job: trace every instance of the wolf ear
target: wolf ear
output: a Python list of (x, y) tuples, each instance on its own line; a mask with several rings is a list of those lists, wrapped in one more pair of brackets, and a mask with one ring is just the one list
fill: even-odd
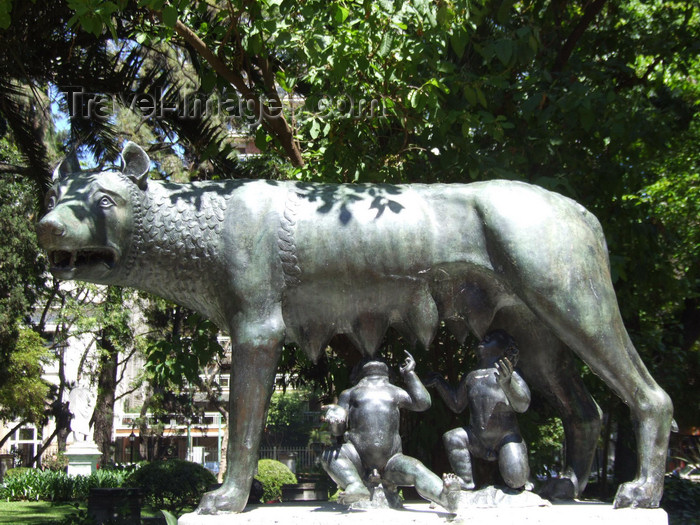
[(121, 155), (121, 169), (122, 173), (134, 181), (140, 189), (144, 190), (147, 185), (148, 174), (150, 167), (150, 160), (146, 152), (138, 145), (130, 141), (126, 143)]
[(81, 172), (80, 164), (78, 158), (77, 153), (74, 149), (66, 156), (54, 170), (52, 180), (56, 182), (73, 173)]

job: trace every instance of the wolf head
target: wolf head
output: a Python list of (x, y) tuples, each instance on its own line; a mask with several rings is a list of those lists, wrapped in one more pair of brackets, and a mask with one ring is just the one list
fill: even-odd
[(53, 185), (46, 197), (46, 214), (37, 225), (37, 232), (40, 245), (48, 252), (51, 273), (58, 278), (79, 280), (104, 284), (113, 284), (119, 272), (124, 270), (129, 253), (134, 226), (135, 208), (140, 200), (138, 193), (146, 188), (150, 160), (144, 149), (129, 141), (121, 154), (121, 171), (81, 172), (75, 155), (67, 158), (55, 169), (53, 180)]

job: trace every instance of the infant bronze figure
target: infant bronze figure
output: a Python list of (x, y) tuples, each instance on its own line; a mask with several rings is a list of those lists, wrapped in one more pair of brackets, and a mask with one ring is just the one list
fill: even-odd
[(446, 475), (442, 480), (418, 460), (403, 454), (399, 432), (400, 408), (423, 412), (431, 406), (431, 397), (415, 373), (415, 361), (407, 351), (407, 357), (400, 372), (406, 386), (406, 390), (390, 383), (387, 364), (379, 361), (368, 361), (362, 366), (357, 384), (341, 393), (338, 404), (326, 407), (324, 419), (328, 422), (333, 436), (343, 436), (345, 442), (323, 452), (321, 464), (342, 490), (337, 501), (347, 505), (370, 499), (376, 487), (381, 483), (390, 505), (399, 506), (396, 490), (398, 486), (414, 486), (420, 496), (440, 505), (450, 511), (455, 511), (460, 491), (458, 479), (453, 475)]
[(426, 386), (435, 387), (449, 408), (456, 413), (462, 413), (468, 405), (470, 417), (468, 425), (451, 430), (444, 434), (443, 438), (449, 461), (454, 471), (460, 479), (462, 489), (469, 490), (474, 488), (471, 456), (490, 461), (498, 461), (500, 474), (505, 482), (511, 489), (532, 488), (528, 480), (530, 473), (526, 446), (520, 434), (516, 414), (525, 412), (529, 405), (531, 396), (528, 386), (514, 367), (517, 362), (518, 350), (513, 339), (505, 331), (497, 330), (486, 335), (477, 346), (478, 368), (463, 376), (455, 389), (437, 373), (432, 373), (426, 381)]

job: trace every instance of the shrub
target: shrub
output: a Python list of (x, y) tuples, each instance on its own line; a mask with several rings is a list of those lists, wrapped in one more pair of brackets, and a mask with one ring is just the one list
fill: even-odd
[(8, 469), (5, 474), (4, 479), (6, 480), (9, 478), (11, 478), (24, 475), (25, 473), (30, 471), (34, 471), (35, 469), (27, 467), (15, 467), (17, 468)]
[(669, 514), (669, 524), (695, 524), (700, 523), (700, 483), (670, 475), (665, 476), (663, 499), (662, 497), (661, 507)]
[(3, 483), (0, 487), (0, 497), (8, 501), (31, 500), (38, 500), (39, 475), (41, 471), (29, 468), (16, 468), (7, 471)]
[(27, 468), (9, 470), (0, 489), (0, 498), (10, 501), (27, 500), (40, 500), (56, 502), (75, 501), (87, 501), (90, 488), (110, 488), (122, 486), (127, 475), (127, 472), (99, 471), (88, 476), (72, 476), (62, 471), (42, 470)]
[(268, 459), (263, 459), (258, 461), (258, 472), (255, 478), (259, 480), (263, 486), (263, 502), (276, 501), (281, 501), (282, 497), (282, 485), (287, 484), (297, 484), (296, 477), (289, 468), (279, 461)]
[(118, 488), (124, 486), (129, 473), (125, 471), (103, 470), (101, 469), (88, 476), (75, 476), (73, 479), (73, 490), (72, 499), (83, 501), (87, 501), (89, 494), (90, 488)]
[(38, 486), (37, 487), (37, 493), (38, 499), (47, 501), (60, 502), (69, 501), (74, 499), (75, 478), (62, 471), (57, 471), (47, 470), (39, 473), (37, 477)]
[(68, 465), (68, 459), (62, 451), (57, 454), (55, 454), (50, 457), (45, 458), (42, 463), (43, 467), (50, 470), (61, 471), (65, 471)]
[(145, 501), (158, 509), (164, 509), (178, 515), (184, 508), (196, 506), (204, 493), (217, 481), (214, 475), (201, 465), (178, 459), (170, 459), (168, 460), (145, 463), (139, 468), (128, 475), (125, 484), (131, 487), (140, 487)]

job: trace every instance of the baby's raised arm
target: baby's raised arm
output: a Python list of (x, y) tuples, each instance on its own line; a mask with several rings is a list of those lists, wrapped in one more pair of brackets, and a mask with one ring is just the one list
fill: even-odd
[(415, 360), (409, 352), (405, 351), (407, 357), (403, 365), (399, 368), (404, 381), (408, 398), (400, 402), (400, 406), (414, 411), (424, 411), (430, 408), (431, 404), (431, 398), (429, 393), (418, 377), (415, 372)]
[(462, 377), (457, 387), (455, 388), (445, 380), (442, 374), (433, 371), (428, 374), (424, 381), (425, 386), (430, 387), (434, 387), (437, 391), (450, 410), (458, 414), (464, 411), (468, 405), (468, 400), (466, 380), (467, 374)]

